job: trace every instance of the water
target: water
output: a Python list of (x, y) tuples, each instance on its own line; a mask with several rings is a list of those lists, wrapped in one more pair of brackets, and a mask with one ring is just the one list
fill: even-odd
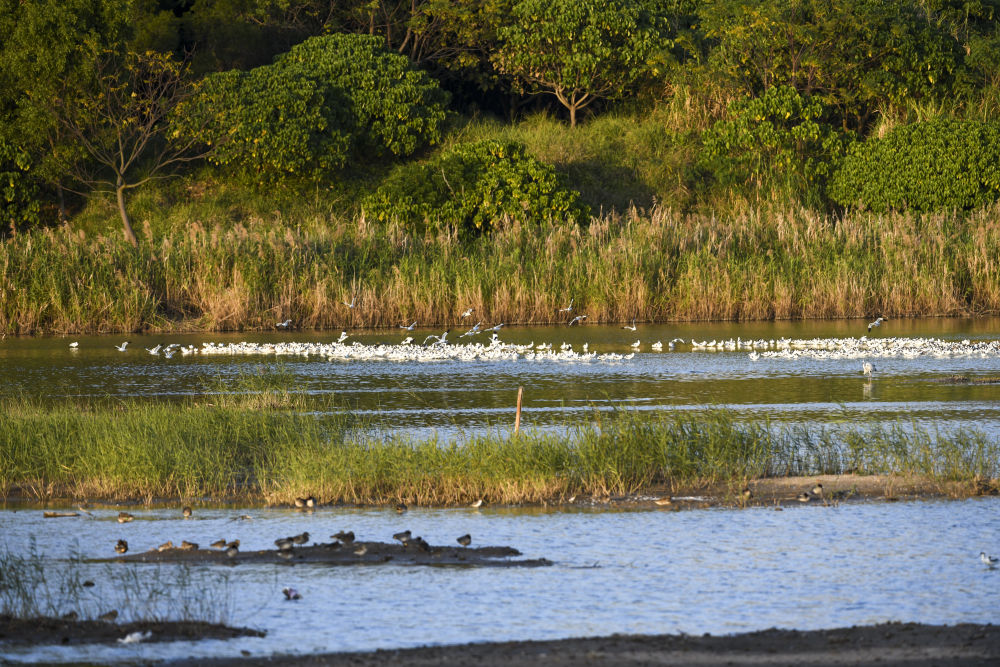
[[(587, 341), (591, 350), (626, 354), (636, 339), (644, 343), (633, 359), (617, 363), (493, 362), (446, 362), (328, 361), (313, 357), (251, 357), (151, 356), (142, 349), (159, 343), (200, 344), (204, 342), (333, 341), (339, 332), (324, 332), (24, 338), (0, 341), (0, 390), (45, 399), (116, 396), (166, 401), (199, 393), (216, 381), (226, 384), (242, 373), (285, 371), (300, 390), (316, 395), (333, 393), (362, 415), (368, 415), (389, 430), (400, 430), (414, 436), (462, 437), (480, 431), (511, 427), (518, 386), (524, 386), (523, 428), (553, 429), (590, 417), (594, 411), (629, 405), (637, 409), (701, 410), (713, 406), (730, 406), (749, 418), (767, 418), (777, 422), (811, 425), (897, 419), (943, 431), (973, 427), (1000, 436), (1000, 384), (960, 385), (939, 382), (956, 374), (980, 377), (1000, 375), (1000, 356), (981, 358), (876, 359), (876, 378), (866, 381), (859, 360), (771, 359), (750, 360), (746, 352), (708, 352), (681, 345), (677, 351), (652, 352), (649, 345), (656, 340), (686, 339), (856, 337), (867, 333), (864, 320), (748, 323), (697, 323), (639, 326), (637, 332), (606, 326), (504, 328), (502, 340), (515, 343), (572, 343), (577, 351)], [(995, 340), (1000, 338), (1000, 319), (887, 320), (873, 335)], [(397, 343), (407, 334), (419, 341), (432, 331), (357, 332), (348, 341)], [(126, 353), (118, 353), (113, 346), (126, 339), (132, 342)], [(77, 352), (67, 348), (71, 340), (80, 341)]]
[[(288, 510), (196, 509), (193, 520), (183, 521), (177, 509), (137, 511), (134, 523), (116, 524), (117, 510), (96, 510), (96, 519), (41, 519), (41, 510), (0, 510), (0, 528), (6, 545), (24, 544), (34, 534), (40, 550), (52, 558), (64, 555), (71, 546), (86, 556), (111, 557), (114, 541), (125, 536), (135, 552), (169, 539), (207, 543), (220, 537), (241, 538), (245, 549), (270, 547), (274, 537), (307, 530), (318, 540), (342, 529), (354, 529), (359, 538), (389, 541), (392, 533), (406, 527), (435, 544), (453, 544), (457, 536), (470, 531), (475, 543), (518, 546), (527, 557), (547, 557), (557, 562), (553, 567), (520, 569), (379, 566), (255, 565), (200, 567), (192, 574), (210, 586), (227, 576), (233, 604), (228, 623), (268, 630), (266, 638), (124, 646), (37, 647), (3, 650), (9, 661), (101, 661), (237, 655), (244, 648), (256, 655), (292, 652), (347, 651), (480, 641), (547, 639), (627, 633), (736, 633), (772, 627), (814, 629), (894, 621), (946, 624), (995, 622), (1000, 573), (979, 563), (978, 552), (1000, 553), (1000, 498), (945, 502), (874, 503), (770, 509), (665, 511), (413, 510), (402, 516), (387, 510), (322, 509), (308, 515)], [(162, 565), (91, 565), (97, 595), (112, 602), (115, 592), (107, 590), (107, 567), (134, 568), (145, 578)], [(293, 586), (304, 596), (297, 602), (285, 601), (280, 591), (284, 586)], [(254, 521), (232, 521), (233, 516), (249, 511)]]
[[(816, 629), (894, 620), (931, 623), (994, 622), (1000, 570), (987, 570), (977, 561), (980, 550), (1000, 555), (1000, 498), (945, 502), (875, 503), (771, 509), (666, 511), (414, 510), (403, 516), (382, 510), (321, 510), (311, 515), (281, 510), (198, 507), (193, 520), (181, 521), (178, 510), (138, 510), (135, 523), (116, 524), (117, 508), (97, 510), (95, 519), (42, 519), (39, 509), (0, 509), (0, 546), (19, 550), (34, 537), (50, 568), (63, 568), (72, 550), (88, 557), (109, 557), (116, 539), (127, 538), (134, 553), (170, 539), (209, 543), (222, 537), (242, 539), (244, 549), (270, 548), (273, 538), (308, 530), (320, 541), (341, 529), (353, 529), (360, 539), (387, 540), (404, 527), (436, 544), (452, 544), (457, 536), (470, 531), (476, 544), (510, 545), (556, 562), (552, 568), (524, 569), (286, 566), (195, 567), (185, 597), (201, 585), (210, 600), (227, 598), (228, 622), (267, 630), (267, 638), (130, 646), (3, 648), (4, 658), (16, 661), (150, 660), (194, 656), (231, 656), (246, 648), (256, 655), (289, 652), (343, 651), (480, 641), (558, 638), (616, 633), (734, 633), (773, 627)], [(1000, 438), (1000, 385), (956, 385), (937, 381), (958, 374), (976, 377), (1000, 376), (1000, 358), (878, 359), (875, 379), (862, 378), (859, 360), (749, 359), (746, 352), (650, 351), (655, 340), (856, 336), (865, 334), (865, 321), (641, 325), (637, 332), (601, 326), (503, 329), (507, 342), (589, 343), (591, 350), (627, 354), (636, 338), (644, 343), (636, 357), (616, 363), (456, 362), (331, 362), (315, 358), (151, 356), (142, 349), (159, 343), (200, 344), (204, 341), (332, 341), (339, 332), (23, 338), (0, 340), (0, 392), (48, 401), (113, 396), (159, 401), (194, 395), (246, 373), (286, 372), (303, 392), (335, 395), (388, 428), (417, 436), (457, 437), (510, 426), (518, 385), (525, 388), (523, 427), (553, 430), (625, 404), (637, 409), (703, 410), (714, 406), (732, 406), (739, 415), (813, 427), (899, 419), (944, 432), (974, 427)], [(1000, 336), (1000, 319), (886, 321), (878, 335), (997, 340)], [(145, 579), (177, 577), (176, 565), (88, 565), (96, 603), (118, 603), (108, 567), (132, 569)], [(357, 340), (398, 342), (406, 332), (358, 332)], [(292, 585), (304, 595), (300, 602), (284, 602), (280, 590)], [(112, 348), (126, 338), (132, 343), (124, 354)], [(246, 512), (254, 521), (231, 521)], [(413, 332), (417, 340), (435, 331)]]

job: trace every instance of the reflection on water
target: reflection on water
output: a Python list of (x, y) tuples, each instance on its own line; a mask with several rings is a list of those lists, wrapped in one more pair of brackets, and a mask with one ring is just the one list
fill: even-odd
[[(123, 647), (53, 647), (3, 650), (6, 658), (20, 661), (153, 659), (236, 654), (245, 647), (256, 655), (289, 652), (360, 650), (461, 642), (559, 638), (617, 633), (734, 633), (776, 627), (812, 629), (895, 621), (949, 624), (994, 621), (1000, 573), (980, 564), (978, 552), (1000, 553), (1000, 498), (944, 502), (880, 503), (742, 510), (624, 511), (413, 510), (401, 516), (390, 510), (321, 509), (310, 515), (284, 510), (196, 508), (193, 520), (183, 521), (178, 510), (134, 510), (135, 522), (116, 524), (117, 509), (96, 510), (97, 519), (41, 519), (41, 509), (0, 510), (0, 532), (5, 546), (23, 545), (34, 535), (42, 552), (55, 559), (74, 547), (87, 556), (112, 556), (115, 540), (126, 536), (133, 551), (148, 549), (167, 539), (208, 543), (221, 537), (242, 539), (245, 549), (270, 548), (273, 538), (307, 530), (320, 541), (341, 529), (353, 529), (360, 539), (390, 540), (391, 534), (406, 527), (435, 544), (453, 544), (456, 537), (469, 531), (475, 544), (508, 544), (520, 548), (527, 557), (546, 557), (557, 561), (551, 568), (523, 569), (411, 568), (388, 565), (347, 567), (267, 565), (194, 568), (209, 583), (226, 570), (234, 596), (230, 623), (268, 630), (267, 638)], [(304, 595), (299, 602), (285, 602), (280, 590), (291, 585)], [(91, 565), (100, 592), (104, 565)], [(120, 565), (148, 573), (158, 565)], [(253, 521), (232, 521), (245, 512), (255, 517)]]
[[(170, 342), (199, 345), (204, 341), (333, 341), (339, 332), (123, 336), (8, 339), (0, 343), (0, 386), (4, 391), (43, 398), (125, 396), (167, 400), (200, 392), (215, 380), (229, 381), (243, 373), (286, 371), (305, 392), (337, 395), (362, 414), (373, 415), (388, 428), (419, 436), (434, 433), (447, 437), (510, 425), (518, 385), (524, 387), (524, 428), (556, 429), (594, 410), (629, 404), (639, 409), (702, 409), (708, 406), (731, 406), (752, 417), (765, 417), (775, 421), (842, 423), (869, 418), (913, 421), (945, 430), (971, 426), (1000, 435), (1000, 384), (957, 384), (940, 381), (955, 375), (984, 377), (1000, 375), (1000, 358), (880, 359), (874, 379), (863, 378), (858, 360), (749, 359), (746, 352), (708, 352), (681, 345), (674, 351), (652, 352), (649, 344), (679, 337), (686, 340), (835, 337), (867, 335), (865, 320), (744, 323), (697, 323), (639, 326), (637, 333), (610, 326), (505, 328), (502, 340), (515, 343), (589, 344), (591, 351), (627, 353), (636, 338), (644, 344), (634, 359), (612, 364), (536, 362), (450, 362), (327, 361), (317, 358), (175, 356), (170, 360), (147, 354), (143, 348)], [(887, 335), (991, 340), (1000, 337), (1000, 319), (887, 320), (878, 332)], [(407, 332), (357, 332), (350, 340), (398, 343)], [(128, 338), (132, 343), (122, 354), (113, 346)], [(69, 341), (79, 341), (79, 350), (69, 350)]]

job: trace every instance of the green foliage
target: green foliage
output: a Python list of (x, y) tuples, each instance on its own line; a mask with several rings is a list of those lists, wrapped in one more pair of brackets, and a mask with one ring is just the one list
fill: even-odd
[(709, 58), (716, 70), (738, 82), (747, 91), (757, 93), (776, 85), (790, 85), (803, 93), (818, 96), (826, 105), (837, 109), (844, 123), (863, 130), (873, 112), (886, 105), (901, 106), (912, 100), (940, 99), (952, 93), (964, 75), (963, 47), (948, 30), (948, 21), (940, 20), (922, 4), (909, 0), (804, 0), (792, 3), (761, 0), (723, 0), (708, 4), (703, 11), (705, 33), (716, 43)]
[(351, 34), (332, 34), (307, 40), (276, 59), (274, 67), (281, 71), (323, 82), (340, 90), (348, 102), (355, 124), (353, 130), (355, 159), (390, 156), (407, 156), (424, 147), (440, 142), (449, 96), (429, 75), (411, 66), (407, 58), (387, 51), (381, 38)]
[(728, 109), (728, 118), (717, 122), (703, 134), (704, 146), (702, 160), (727, 186), (750, 180), (759, 188), (766, 183), (772, 184), (783, 183), (797, 188), (799, 192), (820, 191), (833, 165), (842, 153), (847, 138), (822, 121), (824, 109), (819, 99), (801, 95), (789, 86), (770, 87), (762, 96), (732, 102)]
[(828, 195), (842, 205), (860, 205), (879, 212), (895, 209), (911, 209), (917, 211), (932, 211), (942, 209), (970, 209), (1000, 199), (1000, 124), (947, 119), (896, 127), (883, 138), (873, 138), (852, 148), (832, 178)]
[(24, 229), (37, 225), (40, 219), (39, 189), (37, 184), (30, 174), (30, 157), (26, 152), (9, 144), (0, 137), (0, 225), (13, 229)]
[(396, 219), (410, 226), (418, 226), (427, 221), (451, 223), (466, 232), (488, 232), (504, 219), (535, 222), (555, 218), (583, 222), (589, 214), (588, 208), (578, 202), (578, 193), (564, 187), (553, 168), (534, 159), (521, 144), (488, 140), (470, 144), (459, 144), (425, 164), (406, 165), (393, 172), (367, 202), (369, 214), (381, 220)]
[(340, 90), (297, 72), (280, 71), (270, 67), (262, 67), (246, 72), (232, 70), (212, 75), (203, 80), (196, 94), (180, 108), (174, 119), (173, 137), (192, 137), (211, 147), (210, 160), (216, 164), (233, 166), (255, 175), (295, 173), (317, 177), (328, 170), (342, 167), (347, 160), (351, 142), (349, 133), (352, 123), (347, 111), (348, 105)]
[(237, 166), (255, 175), (300, 173), (316, 178), (348, 164), (394, 156), (406, 156), (441, 139), (448, 97), (432, 78), (411, 66), (406, 58), (387, 51), (378, 37), (338, 34), (308, 39), (277, 59), (274, 64), (243, 72), (233, 70), (207, 76), (198, 93), (175, 115), (173, 136), (195, 138), (214, 149), (209, 158), (217, 164)]
[(670, 46), (638, 3), (615, 0), (522, 0), (514, 6), (512, 20), (499, 31), (500, 44), (495, 56), (495, 64), (501, 72), (515, 78), (525, 90), (552, 93), (570, 112), (571, 125), (575, 125), (577, 111), (602, 98), (619, 99), (641, 78), (661, 73), (667, 53), (663, 48)]

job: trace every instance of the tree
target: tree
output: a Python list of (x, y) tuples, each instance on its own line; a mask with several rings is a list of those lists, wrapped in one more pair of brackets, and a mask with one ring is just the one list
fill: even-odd
[(872, 114), (881, 108), (927, 99), (938, 99), (951, 93), (956, 82), (962, 78), (963, 62), (961, 46), (936, 17), (912, 0), (796, 0), (776, 3), (765, 0), (722, 0), (705, 5), (703, 16), (705, 33), (715, 43), (709, 58), (714, 70), (740, 84), (746, 92), (757, 95), (774, 86), (787, 85), (804, 94), (816, 97), (838, 114), (844, 127), (864, 131)]
[(512, 20), (499, 31), (499, 47), (493, 62), (501, 72), (515, 78), (523, 91), (552, 93), (569, 112), (571, 126), (575, 126), (578, 112), (600, 98), (621, 98), (640, 79), (660, 71), (668, 42), (640, 6), (627, 0), (522, 0), (514, 6)]
[(96, 189), (114, 194), (127, 242), (138, 246), (126, 207), (126, 192), (158, 177), (169, 167), (201, 157), (190, 152), (195, 140), (166, 141), (169, 114), (191, 93), (185, 77), (186, 65), (165, 54), (149, 52), (143, 54), (128, 52), (122, 56), (105, 50), (95, 60), (95, 86), (93, 90), (57, 98), (55, 104), (60, 123), (89, 156), (90, 161), (74, 165), (73, 174), (78, 181)]
[(94, 90), (95, 59), (101, 51), (121, 49), (127, 37), (132, 0), (0, 0), (0, 136), (31, 168), (31, 177), (55, 191), (59, 198), (60, 212), (64, 216), (62, 190), (70, 166), (83, 158), (83, 153), (60, 122), (54, 101)]

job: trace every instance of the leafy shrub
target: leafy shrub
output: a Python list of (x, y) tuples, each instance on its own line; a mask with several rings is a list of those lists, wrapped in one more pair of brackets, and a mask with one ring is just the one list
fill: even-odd
[(589, 208), (578, 202), (579, 194), (563, 185), (554, 168), (531, 157), (524, 146), (518, 143), (488, 140), (469, 144), (460, 144), (424, 164), (411, 164), (398, 167), (366, 202), (368, 214), (382, 220), (396, 219), (414, 227), (427, 222), (444, 222), (454, 224), (467, 233), (488, 232), (503, 218), (527, 222), (555, 218), (583, 222), (589, 214)]
[(199, 92), (180, 109), (175, 119), (174, 137), (193, 138), (214, 148), (209, 159), (220, 165), (236, 165), (254, 174), (299, 173), (315, 177), (350, 163), (386, 156), (405, 156), (440, 140), (449, 97), (427, 73), (414, 69), (406, 57), (387, 51), (381, 38), (363, 35), (336, 34), (310, 38), (275, 59), (275, 63), (245, 72), (234, 70), (210, 75), (203, 80)]
[(449, 96), (427, 72), (413, 68), (408, 58), (387, 50), (382, 37), (354, 34), (331, 34), (306, 40), (277, 58), (274, 67), (287, 72), (327, 83), (338, 88), (348, 101), (355, 124), (352, 133), (356, 141), (355, 149), (359, 156), (384, 155), (407, 156), (424, 146), (440, 142)]
[(16, 148), (0, 138), (0, 226), (12, 229), (23, 229), (37, 225), (40, 219), (39, 189), (37, 183), (29, 173), (30, 165), (27, 153)]
[(762, 96), (734, 101), (728, 106), (728, 118), (717, 122), (703, 134), (703, 149), (701, 160), (724, 184), (736, 184), (751, 181), (759, 188), (768, 183), (798, 188), (802, 192), (819, 192), (831, 170), (831, 166), (843, 152), (848, 136), (840, 133), (821, 121), (825, 110), (819, 100), (799, 93), (788, 85), (769, 88)]
[(931, 211), (950, 208), (970, 209), (1000, 198), (1000, 124), (946, 119), (896, 127), (880, 139), (873, 138), (853, 147), (830, 181), (829, 197), (842, 205), (860, 205), (876, 212), (907, 208), (917, 211)]

